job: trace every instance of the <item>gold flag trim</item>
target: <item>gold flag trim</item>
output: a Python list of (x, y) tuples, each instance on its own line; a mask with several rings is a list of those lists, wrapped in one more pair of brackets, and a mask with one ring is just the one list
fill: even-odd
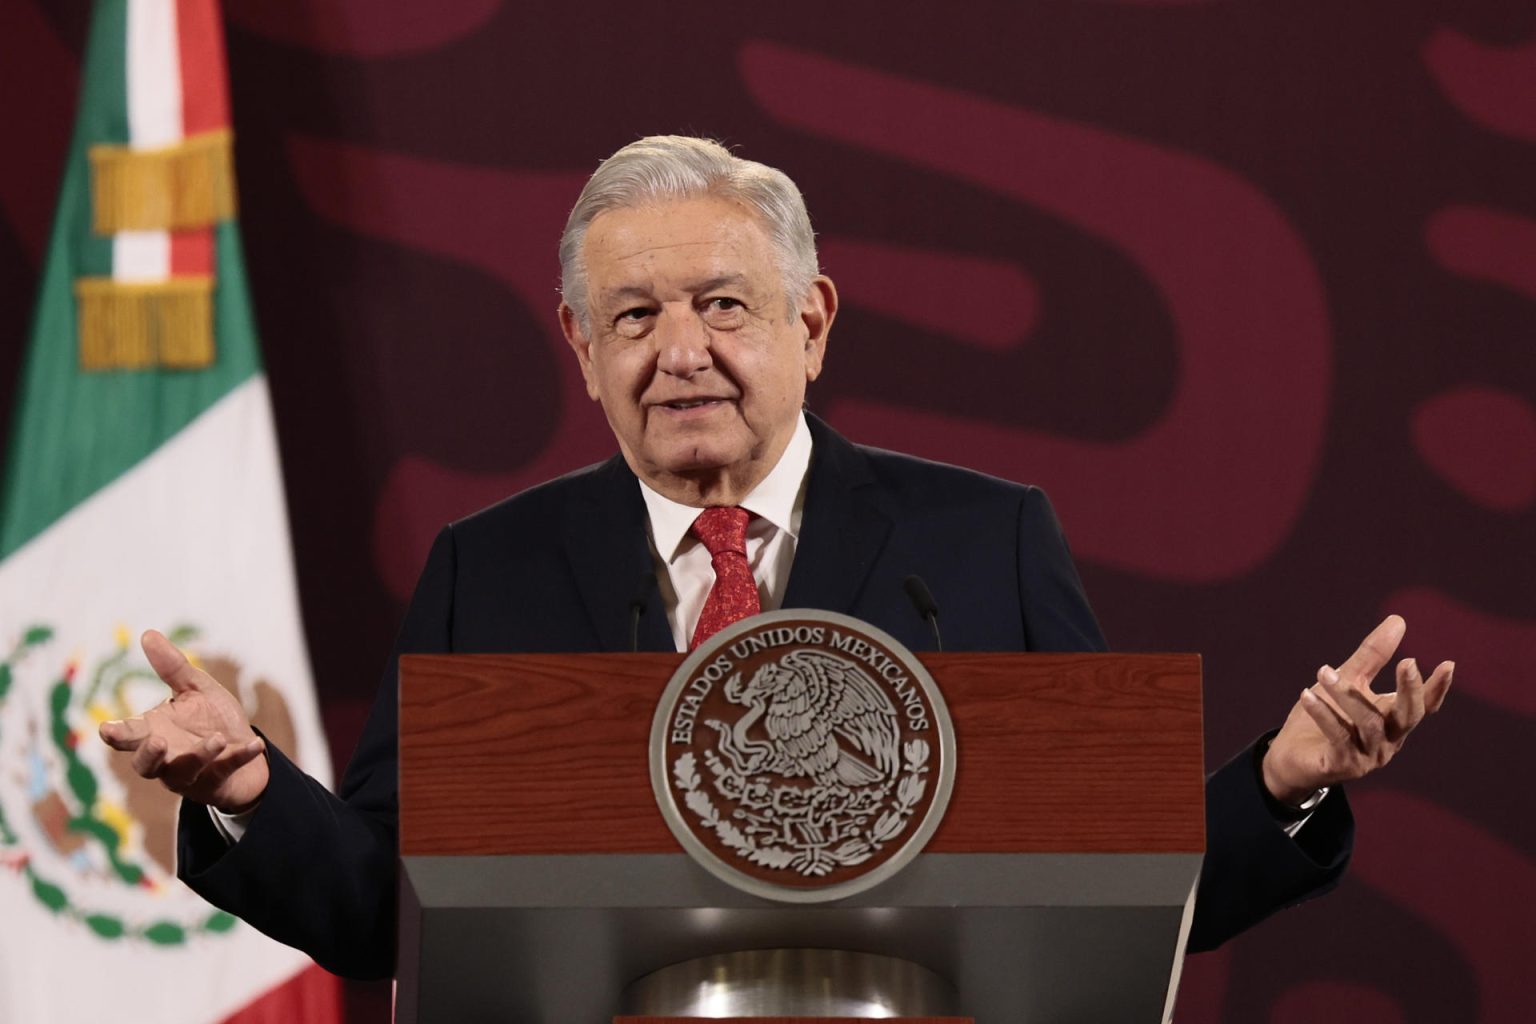
[(82, 369), (89, 371), (150, 368), (199, 369), (211, 366), (214, 358), (213, 305), (213, 277), (189, 275), (156, 282), (121, 282), (102, 277), (80, 278), (74, 283), (78, 306), (79, 357)]
[(192, 136), (174, 145), (156, 149), (140, 149), (111, 145), (95, 145), (88, 150), (91, 172), (94, 231), (104, 236), (127, 230), (172, 230), (205, 227), (233, 218), (236, 206), (231, 133), (226, 128)]

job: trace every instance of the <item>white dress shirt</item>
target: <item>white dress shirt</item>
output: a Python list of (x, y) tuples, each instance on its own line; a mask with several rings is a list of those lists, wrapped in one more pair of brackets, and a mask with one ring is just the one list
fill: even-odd
[[(758, 586), (762, 611), (780, 608), (792, 566), (802, 520), (812, 441), (803, 413), (780, 460), (764, 479), (739, 504), (753, 515), (747, 529), (746, 556)], [(673, 502), (641, 481), (641, 492), (647, 508), (648, 532), (657, 578), (676, 649), (685, 652), (715, 578), (710, 552), (688, 531), (702, 509)]]

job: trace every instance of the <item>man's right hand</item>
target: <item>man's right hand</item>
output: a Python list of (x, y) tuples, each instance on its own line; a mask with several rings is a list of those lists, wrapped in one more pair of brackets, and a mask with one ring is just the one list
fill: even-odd
[(115, 750), (132, 753), (132, 767), (142, 777), (159, 780), (169, 790), (194, 801), (212, 806), (230, 815), (253, 809), (267, 786), (269, 775), (263, 740), (255, 734), (238, 699), (204, 671), (197, 668), (163, 634), (150, 629), (140, 640), (149, 664), (172, 691), (171, 697), (142, 715), (125, 720), (104, 722), (99, 729), (102, 739)]

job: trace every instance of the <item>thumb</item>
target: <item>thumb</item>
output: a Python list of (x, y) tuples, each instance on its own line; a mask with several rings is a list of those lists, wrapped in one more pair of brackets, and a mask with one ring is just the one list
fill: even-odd
[(158, 631), (152, 629), (145, 631), (141, 638), (141, 645), (153, 671), (177, 694), (203, 690), (206, 675), (191, 664), (181, 650)]
[(132, 719), (107, 721), (102, 723), (99, 728), (99, 734), (103, 741), (116, 750), (125, 751), (133, 751), (150, 734), (150, 727), (141, 717)]

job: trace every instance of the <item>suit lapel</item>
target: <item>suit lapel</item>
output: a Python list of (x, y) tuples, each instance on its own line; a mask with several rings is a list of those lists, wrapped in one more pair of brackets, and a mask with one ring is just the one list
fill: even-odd
[(817, 418), (807, 416), (813, 437), (813, 451), (803, 518), (783, 608), (814, 608), (849, 613), (890, 533), (892, 520), (879, 506), (880, 489), (863, 454)]
[(646, 609), (640, 620), (639, 649), (643, 651), (671, 651), (675, 649), (657, 584), (646, 529), (646, 513), (638, 482), (621, 457), (614, 457), (593, 472), (585, 494), (571, 505), (570, 514), (562, 526), (566, 554), (591, 623), (603, 651), (629, 651), (633, 601), (643, 596)]
[[(568, 560), (602, 651), (628, 651), (632, 601), (644, 591), (645, 611), (640, 620), (639, 649), (643, 651), (675, 651), (657, 583), (646, 530), (647, 515), (636, 478), (619, 456), (593, 471), (585, 495), (574, 503), (562, 529)], [(807, 416), (814, 440), (803, 520), (783, 607), (851, 611), (890, 533), (892, 520), (880, 505), (881, 490), (863, 454), (816, 417)]]

